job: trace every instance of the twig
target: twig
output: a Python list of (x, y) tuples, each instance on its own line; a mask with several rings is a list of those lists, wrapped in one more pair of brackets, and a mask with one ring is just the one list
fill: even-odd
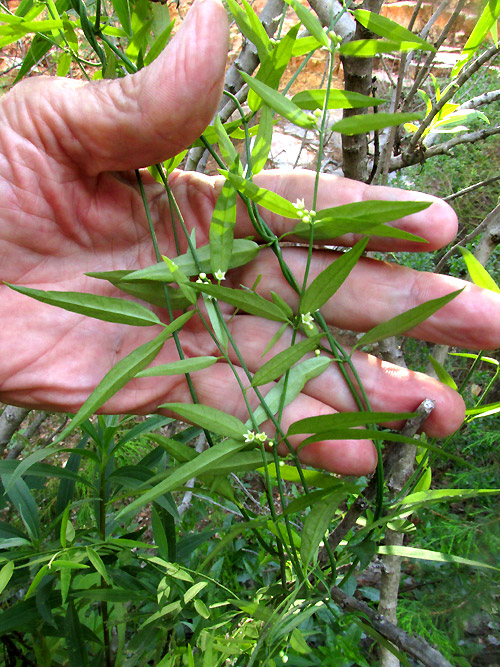
[[(461, 12), (465, 4), (466, 0), (460, 0), (438, 39), (435, 44), (436, 52), (430, 52), (423, 66), (415, 77), (414, 83), (406, 98), (403, 110), (407, 110), (409, 107), (412, 100), (423, 81), (427, 76), (437, 53), (447, 37)], [(422, 37), (425, 30), (425, 27), (421, 34)]]
[(472, 143), (483, 140), (489, 137), (500, 133), (500, 127), (493, 127), (463, 134), (441, 144), (436, 145), (422, 151), (408, 152), (392, 159), (390, 165), (390, 170), (393, 171), (401, 169), (413, 164), (421, 163), (428, 159), (439, 155), (446, 154), (454, 147), (461, 144)]
[(451, 663), (446, 660), (440, 653), (421, 638), (410, 635), (406, 632), (390, 622), (384, 617), (374, 611), (364, 602), (349, 596), (337, 587), (330, 588), (330, 593), (334, 601), (343, 609), (350, 612), (355, 612), (364, 616), (369, 622), (373, 628), (397, 647), (418, 661), (426, 667), (452, 667)]
[(500, 176), (495, 176), (479, 182), (473, 185), (451, 194), (443, 198), (444, 201), (449, 202), (461, 196), (463, 196), (472, 192), (479, 188), (484, 187), (499, 180), (500, 180)]
[[(328, 537), (328, 543), (333, 552), (348, 532), (353, 528), (357, 520), (362, 513), (375, 498), (377, 489), (377, 484), (374, 476), (361, 495), (359, 495), (341, 521)], [(414, 418), (407, 421), (401, 432), (402, 436), (411, 437), (416, 434), (429, 415), (433, 407), (433, 402), (426, 398), (418, 407), (415, 411), (418, 415)], [(390, 448), (384, 462), (385, 477), (388, 485), (392, 484), (393, 477), (396, 477), (399, 466), (399, 448), (396, 442)], [(327, 551), (324, 546), (318, 553), (318, 562), (322, 565), (326, 565), (329, 561)]]
[(481, 233), (485, 232), (489, 233), (489, 230), (493, 230), (500, 222), (500, 203), (492, 210), (480, 224), (476, 226), (474, 230), (449, 249), (436, 266), (434, 273), (439, 273), (443, 270), (448, 259), (458, 251), (460, 247), (463, 247)]
[(412, 137), (403, 157), (409, 158), (415, 151), (425, 131), (431, 124), (434, 119), (448, 101), (452, 98), (454, 93), (463, 86), (478, 69), (486, 62), (500, 51), (500, 44), (491, 47), (477, 58), (467, 67), (463, 70), (455, 80), (450, 83), (437, 102), (433, 106), (430, 112), (422, 122), (418, 129)]
[[(33, 437), (40, 427), (43, 422), (48, 418), (49, 414), (48, 412), (40, 412), (32, 422), (25, 430), (23, 434), (23, 439), (28, 440)], [(6, 459), (16, 459), (23, 450), (25, 445), (23, 441), (13, 447), (8, 453)]]

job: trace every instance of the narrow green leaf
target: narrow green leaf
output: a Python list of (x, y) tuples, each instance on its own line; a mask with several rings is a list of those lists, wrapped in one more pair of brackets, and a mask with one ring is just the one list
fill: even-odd
[[(331, 487), (339, 485), (339, 479), (332, 475), (315, 470), (303, 469), (302, 473), (307, 484), (312, 487), (317, 487), (321, 489), (330, 489)], [(279, 461), (279, 474), (282, 479), (288, 481), (295, 483), (302, 484), (301, 477), (295, 465), (286, 464), (284, 461)], [(300, 511), (311, 504), (308, 499), (308, 496), (300, 496), (296, 501), (292, 501), (286, 508), (290, 508), (288, 513), (295, 511)], [(267, 467), (267, 472), (273, 479), (277, 478), (278, 474), (274, 463), (270, 463)], [(347, 487), (347, 492), (352, 492), (357, 490), (351, 486)], [(264, 468), (261, 467), (256, 469), (264, 475)], [(323, 497), (325, 492), (318, 493), (319, 497)]]
[(127, 34), (128, 35), (132, 34), (131, 26), (130, 9), (129, 0), (112, 0), (112, 4), (121, 25)]
[(369, 239), (365, 238), (359, 242), (349, 251), (343, 254), (316, 277), (308, 287), (302, 297), (300, 309), (302, 313), (314, 312), (326, 303), (340, 287), (348, 276), (365, 250)]
[(500, 568), (478, 561), (436, 551), (426, 549), (422, 549), (406, 546), (400, 546), (392, 545), (388, 546), (380, 545), (377, 550), (379, 554), (384, 554), (400, 556), (405, 558), (409, 558), (447, 563), (462, 564), (474, 567), (486, 568), (498, 571), (500, 571)]
[(146, 66), (150, 64), (158, 57), (165, 47), (175, 24), (175, 19), (174, 19), (156, 36), (154, 41), (150, 49), (146, 55), (144, 59), (144, 65)]
[(65, 549), (68, 543), (72, 543), (75, 536), (75, 532), (73, 527), (69, 519), (69, 514), (71, 507), (69, 503), (63, 513), (61, 521), (60, 530), (60, 542), (63, 549)]
[(282, 322), (287, 320), (281, 309), (258, 294), (241, 289), (234, 289), (211, 284), (197, 283), (192, 283), (194, 289), (214, 297), (248, 313), (274, 321)]
[[(140, 371), (150, 364), (160, 351), (166, 341), (171, 334), (171, 327), (176, 324), (176, 320), (153, 340), (137, 348), (116, 364), (104, 377), (68, 425), (56, 439), (54, 445), (66, 438), (73, 430), (79, 426), (92, 414), (112, 396), (123, 387)], [(191, 315), (190, 312), (184, 315)], [(21, 467), (19, 466), (17, 473)]]
[(226, 180), (218, 197), (213, 212), (209, 230), (210, 250), (210, 260), (211, 272), (215, 275), (225, 275), (230, 266), (232, 252), (234, 239), (234, 230), (236, 221), (237, 191), (231, 183)]
[(404, 52), (412, 50), (421, 50), (425, 49), (422, 45), (414, 41), (406, 41), (366, 39), (364, 40), (354, 40), (341, 45), (338, 53), (343, 56), (350, 56), (371, 58), (380, 54), (396, 52)]
[[(415, 242), (427, 243), (427, 240), (398, 228), (369, 221), (347, 219), (343, 220), (336, 219), (332, 220), (325, 219), (314, 223), (313, 227), (314, 239), (319, 240), (334, 239), (347, 233), (365, 234), (370, 237), (374, 236), (379, 237), (403, 239)], [(301, 238), (309, 238), (310, 234), (310, 224), (301, 222), (287, 235), (292, 234)]]
[[(288, 405), (301, 392), (307, 381), (318, 376), (326, 370), (331, 362), (330, 358), (321, 355), (301, 362), (289, 370), (286, 386), (286, 393), (284, 399), (281, 397), (284, 389), (285, 378), (280, 379), (278, 383), (266, 394), (265, 399), (266, 404), (273, 415), (277, 413), (283, 400), (284, 406)], [(253, 413), (254, 420), (259, 425), (269, 417), (261, 404)], [(248, 420), (246, 426), (251, 429), (251, 420)]]
[(292, 52), (292, 57), (299, 57), (307, 54), (314, 51), (322, 46), (313, 36), (307, 36), (296, 39)]
[(84, 640), (84, 631), (73, 601), (71, 599), (68, 604), (65, 620), (63, 624), (64, 632), (66, 636), (66, 653), (68, 660), (69, 667), (88, 667), (90, 663), (88, 657), (89, 653), (88, 648)]
[(238, 439), (243, 439), (243, 434), (248, 430), (240, 419), (210, 406), (200, 404), (178, 403), (166, 403), (158, 407), (170, 410), (176, 413), (182, 418), (203, 428), (220, 435), (227, 436)]
[(60, 307), (67, 310), (105, 321), (127, 324), (137, 326), (149, 326), (161, 323), (159, 318), (147, 308), (135, 302), (113, 297), (100, 296), (88, 293), (70, 292), (46, 291), (13, 285), (6, 283), (13, 290), (47, 304)]
[(11, 502), (19, 513), (29, 535), (31, 539), (40, 539), (41, 529), (37, 505), (26, 483), (22, 479), (18, 478), (14, 480), (15, 473), (2, 473), (0, 476), (6, 492)]
[[(267, 57), (261, 64), (255, 78), (274, 89), (278, 89), (282, 77), (291, 59), (299, 28), (298, 24), (289, 30), (287, 34), (282, 38)], [(254, 112), (260, 108), (262, 101), (255, 91), (250, 90), (247, 99), (249, 107)]]
[(317, 552), (320, 543), (325, 537), (327, 531), (340, 503), (344, 500), (347, 495), (347, 491), (343, 490), (336, 490), (323, 499), (316, 502), (311, 509), (304, 522), (302, 533), (302, 539), (300, 552), (303, 565), (307, 567), (314, 557)]
[(276, 332), (272, 337), (261, 355), (261, 357), (265, 356), (280, 339), (283, 335), (287, 329), (288, 325), (287, 323), (284, 323)]
[(252, 8), (246, 0), (242, 0), (245, 12), (235, 0), (226, 0), (228, 6), (241, 32), (249, 41), (255, 45), (260, 61), (263, 62), (269, 53), (270, 47), (270, 40), (262, 24)]
[(452, 77), (455, 77), (467, 62), (472, 59), (475, 53), (481, 45), (485, 38), (495, 25), (500, 15), (500, 0), (489, 0), (486, 4), (483, 11), (467, 41), (463, 48), (462, 54), (463, 56), (455, 66), (452, 72)]
[[(13, 83), (16, 83), (26, 76), (27, 73), (49, 52), (52, 47), (52, 43), (37, 33), (33, 39), (29, 48), (29, 49), (24, 58), (21, 66)], [(10, 41), (6, 43), (0, 43), (0, 48), (7, 45)], [(12, 41), (17, 41), (22, 35), (15, 37)], [(2, 20), (5, 20), (5, 14), (2, 15)]]
[(213, 330), (214, 335), (219, 344), (222, 351), (227, 354), (228, 350), (229, 340), (226, 328), (225, 329), (224, 317), (219, 309), (215, 307), (214, 300), (209, 296), (203, 293), (203, 299), (208, 317)]
[(257, 386), (265, 384), (274, 380), (285, 373), (307, 353), (316, 348), (324, 334), (321, 333), (300, 342), (285, 349), (280, 352), (258, 369), (252, 379), (252, 386)]
[[(230, 263), (230, 268), (238, 267), (246, 264), (256, 257), (259, 251), (259, 247), (257, 243), (247, 239), (234, 239)], [(127, 281), (142, 280), (149, 280), (169, 282), (173, 282), (173, 276), (164, 262), (133, 272), (129, 272), (126, 276), (122, 276), (122, 280), (126, 278)], [(198, 275), (199, 269), (190, 252), (183, 255), (173, 258), (176, 265), (188, 276)], [(197, 249), (196, 252), (200, 267), (202, 271), (208, 273), (211, 271), (210, 257), (210, 245), (208, 244)], [(235, 184), (236, 175), (232, 174), (231, 182), (239, 189)], [(105, 275), (101, 273), (98, 277)]]
[[(338, 109), (361, 108), (376, 106), (386, 102), (387, 100), (349, 91), (333, 89), (329, 93), (327, 107), (329, 109)], [(312, 89), (299, 92), (291, 100), (302, 109), (308, 110), (323, 109), (327, 90)]]
[(102, 559), (96, 550), (88, 546), (87, 545), (86, 552), (89, 560), (95, 569), (109, 586), (113, 585), (112, 584), (112, 580), (110, 576)]
[(321, 44), (331, 51), (331, 44), (330, 40), (326, 34), (321, 23), (312, 10), (302, 5), (296, 0), (286, 0), (286, 2), (292, 6), (299, 19), (310, 34)]
[[(345, 233), (361, 233), (426, 242), (424, 239), (394, 227), (389, 227), (384, 224), (424, 210), (430, 206), (430, 202), (421, 201), (393, 202), (371, 200), (363, 202), (357, 202), (321, 210), (317, 212), (314, 224), (314, 237), (318, 239), (334, 238)], [(299, 221), (292, 234), (309, 237), (310, 225)]]
[(10, 580), (14, 571), (14, 561), (9, 561), (0, 569), (0, 595), (4, 591)]
[(450, 374), (446, 370), (443, 365), (438, 362), (430, 353), (428, 357), (435, 372), (439, 381), (455, 390), (458, 390), (456, 383)]
[(359, 23), (372, 32), (391, 41), (412, 42), (417, 43), (423, 50), (427, 50), (435, 52), (436, 50), (433, 46), (421, 38), (392, 20), (375, 13), (365, 10), (359, 9), (352, 12), (355, 18)]
[(259, 120), (259, 126), (254, 145), (252, 149), (251, 157), (252, 165), (252, 171), (254, 175), (258, 173), (264, 168), (269, 157), (273, 133), (273, 114), (272, 109), (265, 104), (262, 108)]
[(408, 506), (424, 503), (444, 502), (470, 498), (483, 495), (500, 494), (500, 489), (432, 489), (434, 490), (421, 491), (413, 493), (394, 503), (395, 506), (401, 505)]
[(351, 116), (338, 121), (331, 126), (331, 130), (345, 135), (352, 136), (403, 124), (415, 120), (421, 120), (424, 116), (420, 113), (384, 113), (380, 112), (375, 114), (367, 114)]
[(252, 90), (270, 107), (276, 112), (297, 126), (307, 129), (312, 129), (316, 127), (316, 120), (314, 116), (305, 113), (288, 98), (264, 83), (250, 76), (241, 70), (240, 75)]
[(289, 201), (277, 194), (267, 189), (258, 187), (255, 183), (233, 173), (220, 169), (219, 172), (229, 180), (238, 191), (256, 203), (273, 212), (285, 217), (295, 219), (299, 218), (296, 207)]
[(348, 412), (344, 413), (336, 413), (329, 415), (323, 415), (301, 419), (293, 423), (288, 430), (288, 435), (292, 435), (306, 433), (320, 432), (339, 428), (352, 427), (373, 424), (383, 424), (395, 421), (405, 421), (416, 416), (416, 413), (376, 412)]
[(471, 252), (465, 248), (459, 246), (459, 249), (462, 255), (471, 278), (474, 283), (480, 287), (491, 290), (500, 294), (500, 289), (496, 283), (487, 271)]
[[(116, 516), (117, 520), (121, 520), (125, 516), (136, 512), (149, 503), (168, 492), (172, 491), (178, 488), (191, 478), (196, 477), (205, 472), (209, 472), (211, 468), (216, 467), (218, 463), (231, 454), (244, 448), (246, 445), (243, 440), (226, 440), (203, 452), (193, 460), (186, 463), (175, 469), (169, 477), (141, 495), (129, 505), (121, 510)], [(179, 408), (175, 407), (175, 411), (181, 414)], [(179, 405), (186, 407), (185, 404), (171, 404), (175, 406)], [(207, 407), (205, 406), (187, 406), (190, 407)], [(228, 419), (229, 415), (223, 415)], [(232, 420), (237, 420), (233, 416)], [(190, 416), (192, 412), (188, 411)]]
[(205, 581), (201, 581), (196, 583), (187, 590), (184, 594), (183, 598), (184, 604), (187, 604), (194, 598), (207, 586), (209, 582)]
[[(225, 476), (231, 473), (240, 473), (255, 470), (263, 465), (263, 458), (261, 450), (250, 450), (248, 451), (238, 452), (229, 456), (219, 463), (216, 468), (210, 473), (216, 476)], [(271, 464), (274, 458), (272, 454), (266, 453), (265, 457), (267, 462)]]
[(217, 114), (214, 120), (214, 126), (220, 151), (223, 158), (228, 165), (235, 164), (239, 159), (238, 154), (225, 128), (220, 119), (219, 115)]
[[(199, 615), (206, 619), (210, 619), (210, 613), (205, 603), (200, 599), (195, 599), (194, 601), (194, 605), (195, 609)], [(211, 665), (215, 663), (211, 662), (206, 663)]]
[(398, 335), (408, 331), (415, 327), (454, 299), (462, 292), (464, 288), (462, 288), (442, 297), (428, 301), (397, 316), (373, 328), (362, 336), (358, 341), (354, 347), (375, 343), (388, 337)]
[(189, 302), (177, 287), (173, 287), (162, 282), (155, 282), (147, 280), (135, 280), (127, 281), (126, 278), (131, 272), (124, 270), (119, 271), (101, 272), (94, 272), (87, 274), (97, 279), (106, 280), (125, 293), (138, 298), (146, 302), (163, 308), (167, 308), (167, 291), (170, 304), (173, 310), (180, 310), (188, 307)]
[(139, 372), (135, 377), (167, 376), (190, 373), (210, 367), (218, 361), (219, 357), (207, 356), (201, 356), (188, 359), (187, 358), (179, 361), (153, 367), (147, 369)]
[(197, 295), (190, 287), (191, 284), (189, 279), (185, 273), (177, 266), (173, 260), (165, 256), (161, 256), (164, 261), (183, 295), (191, 305), (195, 305), (197, 299)]

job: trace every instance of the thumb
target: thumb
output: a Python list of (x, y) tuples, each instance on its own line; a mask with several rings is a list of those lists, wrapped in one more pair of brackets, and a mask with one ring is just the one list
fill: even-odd
[[(57, 114), (56, 122), (45, 124), (46, 130), (51, 130), (57, 145), (62, 148), (64, 155), (91, 176), (104, 171), (118, 171), (139, 168), (167, 159), (189, 146), (203, 131), (215, 114), (222, 90), (228, 47), (228, 30), (225, 10), (218, 0), (197, 0), (185, 18), (180, 29), (161, 55), (149, 66), (135, 74), (119, 79), (78, 84), (70, 80), (62, 81), (64, 90), (44, 108), (52, 110), (52, 119)], [(54, 90), (47, 86), (46, 95), (53, 95)]]

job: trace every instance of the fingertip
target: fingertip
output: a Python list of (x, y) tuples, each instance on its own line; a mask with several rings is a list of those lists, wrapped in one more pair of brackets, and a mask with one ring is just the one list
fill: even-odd
[(371, 474), (376, 468), (378, 459), (376, 448), (370, 440), (359, 440), (333, 441), (329, 440), (312, 443), (301, 449), (299, 453), (299, 458), (304, 464), (309, 465), (342, 475), (348, 475), (361, 476)]
[(447, 386), (435, 381), (436, 385), (439, 390), (434, 396), (428, 396), (435, 401), (435, 407), (431, 414), (424, 424), (422, 429), (428, 436), (432, 437), (441, 438), (446, 437), (456, 432), (464, 422), (466, 408), (465, 403), (462, 397), (458, 392)]

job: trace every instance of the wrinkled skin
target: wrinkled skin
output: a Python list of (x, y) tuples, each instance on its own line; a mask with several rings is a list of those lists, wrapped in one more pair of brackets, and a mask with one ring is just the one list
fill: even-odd
[[(86, 83), (42, 77), (23, 81), (0, 101), (0, 279), (35, 288), (117, 294), (109, 284), (85, 276), (84, 272), (140, 268), (156, 262), (144, 211), (133, 170), (166, 159), (190, 144), (211, 120), (220, 98), (229, 37), (224, 10), (216, 0), (204, 0), (190, 11), (180, 31), (160, 58), (140, 73), (117, 81)], [(103, 322), (41, 304), (2, 286), (0, 304), (0, 401), (29, 407), (76, 412), (112, 365), (159, 332), (159, 327), (132, 327)], [(494, 348), (500, 344), (500, 297), (458, 280), (424, 273), (364, 258), (324, 310), (325, 319), (338, 326), (363, 331), (419, 303), (467, 286), (460, 296), (410, 333), (418, 338), (469, 348)], [(432, 436), (444, 436), (454, 431), (463, 420), (464, 408), (461, 397), (435, 380), (394, 366), (358, 352), (353, 356), (374, 410), (406, 411), (415, 409), (426, 396), (436, 401), (436, 407), (424, 428)], [(376, 187), (325, 175), (321, 180), (318, 208), (367, 199), (432, 199), (432, 207), (393, 224), (428, 239), (427, 245), (374, 238), (369, 248), (387, 250), (433, 250), (452, 240), (458, 224), (451, 207), (426, 195)], [(151, 414), (162, 402), (191, 401), (184, 377), (135, 379), (106, 403), (103, 412)], [(211, 213), (222, 182), (193, 173), (174, 173), (170, 184), (189, 228), (196, 228), (198, 246), (207, 242)], [(333, 363), (328, 371), (308, 384), (303, 392), (284, 412), (284, 427), (301, 417), (356, 409), (349, 391)], [(377, 458), (371, 441), (318, 442), (300, 451), (304, 462), (345, 474), (366, 474), (374, 468)], [(245, 418), (246, 411), (232, 372), (225, 363), (191, 375), (200, 401)], [(268, 357), (260, 357), (277, 325), (248, 315), (237, 315), (229, 325), (249, 368), (254, 372)], [(264, 275), (258, 290), (267, 297), (272, 289), (296, 306), (297, 297), (284, 281), (273, 254), (265, 249), (253, 263), (228, 275), (227, 285), (252, 284), (258, 274)], [(311, 206), (314, 174), (298, 170), (294, 172), (267, 172), (259, 175), (258, 182), (292, 200), (303, 198)], [(161, 252), (172, 257), (176, 255), (166, 195), (144, 172), (144, 180)], [(214, 344), (195, 317), (180, 334), (186, 355), (217, 354)], [(305, 264), (305, 250), (288, 247), (284, 256), (300, 281)], [(327, 250), (315, 252), (310, 275), (316, 276), (337, 255)], [(159, 364), (179, 359), (172, 340), (168, 342), (154, 363)], [(237, 235), (246, 236), (254, 232), (242, 208), (238, 214)], [(280, 234), (289, 222), (263, 211), (270, 226)], [(355, 239), (346, 236), (331, 243), (350, 245)], [(286, 337), (272, 351), (273, 355), (291, 340)], [(167, 321), (165, 311), (155, 311)]]

